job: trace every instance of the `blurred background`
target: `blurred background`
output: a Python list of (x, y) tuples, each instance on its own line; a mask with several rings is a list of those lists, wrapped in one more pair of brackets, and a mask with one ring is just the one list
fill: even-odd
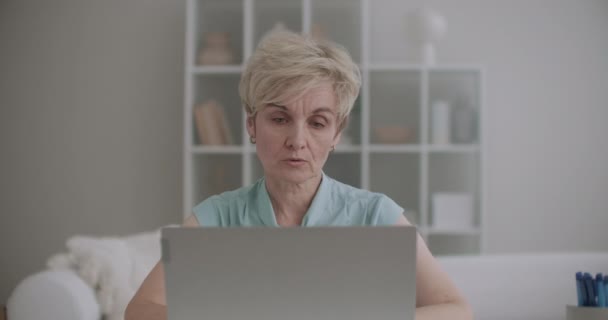
[[(187, 9), (185, 1), (136, 0), (82, 1), (0, 0), (0, 304), (5, 301), (13, 287), (25, 276), (43, 268), (47, 257), (65, 249), (65, 240), (75, 234), (100, 235), (124, 235), (154, 229), (170, 223), (180, 223), (188, 208), (184, 208), (184, 105), (187, 97), (185, 69)], [(369, 61), (408, 62), (403, 56), (408, 54), (404, 18), (409, 9), (425, 4), (434, 7), (447, 20), (447, 30), (436, 46), (436, 60), (443, 63), (483, 66), (484, 150), (484, 173), (483, 253), (608, 250), (608, 127), (605, 123), (608, 118), (608, 2), (603, 0), (558, 0), (506, 1), (490, 0), (435, 1), (373, 0), (373, 8), (362, 16), (371, 17)], [(378, 28), (373, 21), (385, 21)]]

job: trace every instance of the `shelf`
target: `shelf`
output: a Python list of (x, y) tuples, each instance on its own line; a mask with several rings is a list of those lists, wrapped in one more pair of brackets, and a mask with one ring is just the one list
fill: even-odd
[(369, 151), (375, 153), (416, 153), (425, 151), (425, 150), (431, 153), (476, 153), (480, 151), (479, 146), (477, 145), (429, 145), (407, 144), (369, 144)]
[(338, 144), (335, 148), (334, 153), (360, 153), (362, 149), (360, 145), (342, 145)]
[(275, 10), (282, 14), (291, 13), (291, 11), (295, 11), (301, 14), (302, 9), (302, 5), (300, 1), (288, 0), (255, 0), (255, 8), (264, 11), (270, 11)]
[(368, 70), (371, 71), (422, 71), (425, 67), (422, 65), (413, 64), (397, 63), (376, 63), (369, 65)]
[[(242, 105), (238, 93), (238, 87), (240, 79), (240, 74), (202, 74), (198, 75), (190, 75), (193, 79), (193, 88), (190, 97), (194, 107), (204, 106), (214, 101), (220, 111), (221, 116), (218, 116), (218, 125), (223, 122), (221, 118), (225, 119), (226, 129), (234, 145), (242, 145), (244, 116)], [(193, 120), (193, 127), (192, 134), (198, 139), (194, 139), (199, 143), (203, 141), (197, 138), (197, 128)]]
[(199, 145), (190, 147), (190, 152), (194, 154), (239, 154), (243, 152), (243, 146), (233, 145), (228, 146), (222, 145)]
[[(446, 192), (467, 193), (473, 195), (476, 200), (480, 192), (480, 174), (478, 169), (480, 165), (480, 158), (478, 153), (433, 153), (428, 156), (429, 173), (428, 180), (429, 202), (433, 194)], [(475, 199), (473, 203), (478, 203)]]
[(361, 188), (361, 158), (359, 154), (353, 153), (343, 153), (341, 154), (333, 154), (329, 156), (323, 170), (329, 176), (343, 183), (359, 188)]
[[(204, 2), (205, 6), (205, 9), (209, 10), (213, 10), (217, 11), (222, 10), (230, 10), (234, 11), (238, 10), (242, 10), (242, 2), (238, 0), (208, 0)], [(200, 2), (195, 2), (199, 3), (200, 6)]]
[(403, 154), (375, 153), (369, 155), (370, 185), (370, 189), (375, 192), (383, 193), (392, 199), (409, 213), (408, 219), (413, 223), (418, 223), (424, 220), (418, 213), (420, 213), (420, 191), (419, 187), (420, 175), (420, 162), (421, 156), (418, 154)]
[(429, 65), (411, 63), (389, 62), (379, 62), (368, 65), (367, 69), (370, 71), (415, 71), (422, 72), (420, 71), (439, 72), (469, 72), (480, 68), (477, 66), (467, 65), (445, 64), (431, 66)]
[(226, 34), (228, 42), (226, 47), (230, 49), (232, 55), (232, 62), (240, 65), (244, 58), (243, 54), (244, 50), (243, 44), (245, 35), (243, 33), (244, 27), (243, 18), (245, 9), (243, 0), (192, 0), (189, 4), (187, 13), (188, 21), (188, 28), (189, 36), (187, 37), (189, 54), (190, 56), (188, 64), (195, 64), (206, 47), (209, 48), (208, 37), (210, 34), (220, 32)]
[(427, 151), (434, 153), (474, 153), (479, 152), (479, 146), (474, 144), (470, 145), (459, 145), (455, 144), (447, 145), (432, 145), (426, 145)]
[(356, 63), (361, 62), (361, 53), (362, 41), (360, 23), (361, 5), (361, 1), (343, 0), (310, 0), (311, 16), (310, 18), (311, 22), (310, 28), (312, 32), (321, 33), (321, 36), (337, 42), (344, 46), (349, 52)]
[(192, 186), (193, 198), (190, 208), (210, 196), (227, 191), (236, 189), (242, 186), (242, 156), (239, 154), (198, 154), (192, 157)]
[[(211, 195), (249, 185), (264, 176), (264, 169), (257, 156), (255, 145), (249, 143), (245, 115), (237, 90), (246, 62), (263, 36), (280, 22), (291, 31), (311, 32), (344, 45), (361, 70), (362, 86), (349, 117), (348, 125), (342, 132), (341, 141), (330, 154), (322, 171), (336, 180), (360, 188), (385, 194), (402, 207), (408, 220), (416, 226), (434, 255), (451, 254), (477, 254), (481, 252), (485, 225), (484, 163), (485, 152), (483, 84), (484, 78), (482, 67), (464, 63), (428, 65), (420, 63), (407, 42), (406, 30), (397, 26), (403, 24), (403, 13), (378, 1), (328, 0), (188, 0), (187, 59), (185, 63), (185, 88), (184, 209), (187, 216), (193, 206)], [(459, 193), (470, 195), (472, 200), (472, 218), (458, 229), (456, 224), (441, 224), (441, 214), (434, 210), (434, 196), (443, 193)], [(213, 32), (228, 33), (230, 51), (235, 55), (226, 65), (196, 64)], [(224, 137), (229, 133), (228, 145), (206, 145), (198, 143), (212, 141), (205, 135), (207, 119), (200, 110), (214, 100), (219, 106), (228, 130), (221, 130)], [(441, 113), (443, 104), (449, 106), (448, 115)]]
[(194, 66), (189, 68), (189, 72), (196, 75), (207, 74), (240, 74), (243, 67), (240, 65), (221, 65), (213, 66)]
[(424, 149), (420, 145), (414, 144), (371, 144), (368, 151), (376, 153), (419, 153)]
[(254, 44), (257, 44), (267, 32), (271, 30), (280, 23), (289, 30), (296, 32), (301, 32), (303, 24), (302, 15), (303, 11), (302, 6), (302, 1), (298, 0), (256, 0), (254, 5), (252, 15), (253, 13), (253, 28), (252, 32)]
[(421, 83), (423, 79), (420, 72), (393, 71), (369, 73), (369, 117), (366, 122), (370, 124), (369, 135), (371, 144), (382, 144), (400, 142), (412, 144), (418, 144), (422, 142), (420, 135), (421, 125), (420, 121), (421, 115), (420, 107), (422, 102), (421, 89)]

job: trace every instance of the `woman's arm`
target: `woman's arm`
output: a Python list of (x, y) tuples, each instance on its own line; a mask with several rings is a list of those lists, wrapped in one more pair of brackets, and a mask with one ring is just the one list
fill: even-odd
[[(416, 288), (416, 320), (438, 319), (463, 320), (469, 320), (473, 319), (472, 311), (469, 305), (446, 273), (441, 268), (430, 252), (424, 241), (420, 235), (418, 235), (417, 243)], [(401, 216), (395, 225), (411, 225), (404, 216)]]
[[(138, 290), (128, 305), (125, 312), (125, 320), (167, 320), (166, 296), (165, 292), (164, 271), (162, 262), (158, 262), (147, 276)], [(197, 219), (192, 215), (184, 221), (183, 226), (188, 227), (192, 227), (199, 226)]]

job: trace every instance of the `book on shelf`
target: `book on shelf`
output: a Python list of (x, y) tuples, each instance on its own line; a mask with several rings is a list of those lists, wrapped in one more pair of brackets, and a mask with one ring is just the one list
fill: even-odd
[(228, 145), (233, 144), (233, 139), (229, 125), (225, 115), (223, 107), (216, 100), (208, 100), (206, 102), (196, 105), (193, 110), (197, 136), (200, 144), (207, 145)]

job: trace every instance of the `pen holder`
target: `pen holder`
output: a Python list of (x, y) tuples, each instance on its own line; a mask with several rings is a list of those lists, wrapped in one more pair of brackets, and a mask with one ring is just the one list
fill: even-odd
[(608, 319), (608, 308), (594, 307), (581, 307), (570, 305), (566, 305), (566, 320), (604, 320)]

